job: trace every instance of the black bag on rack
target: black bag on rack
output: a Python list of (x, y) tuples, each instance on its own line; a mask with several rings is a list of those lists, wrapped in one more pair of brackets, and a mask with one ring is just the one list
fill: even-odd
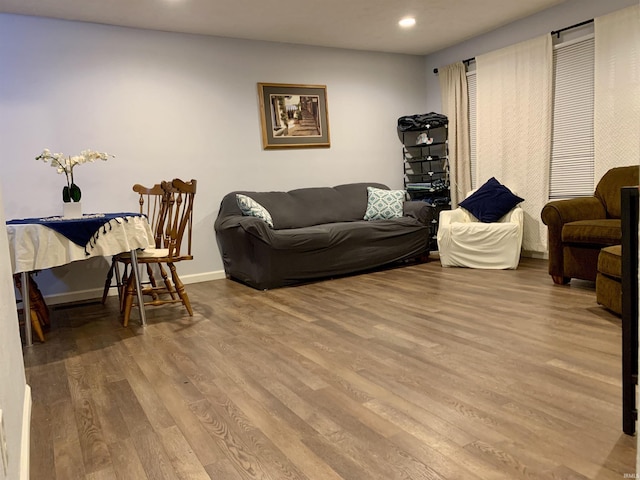
[(399, 132), (424, 130), (424, 129), (441, 127), (448, 124), (448, 119), (445, 115), (432, 112), (429, 113), (398, 117), (397, 128)]

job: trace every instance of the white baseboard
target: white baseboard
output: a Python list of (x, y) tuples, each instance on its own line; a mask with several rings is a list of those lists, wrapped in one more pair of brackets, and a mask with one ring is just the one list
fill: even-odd
[[(45, 300), (48, 305), (53, 305), (65, 303), (88, 301), (102, 298), (103, 288), (92, 288), (94, 289), (79, 290), (75, 291), (49, 295), (45, 295)], [(182, 276), (180, 278), (184, 284), (190, 284), (222, 279), (226, 278), (224, 270), (215, 271)], [(111, 289), (108, 296), (117, 295), (116, 289)]]
[(20, 480), (29, 480), (30, 472), (30, 437), (31, 415), (32, 404), (31, 389), (29, 385), (25, 384), (23, 415), (21, 442), (20, 469)]
[(220, 271), (215, 271), (189, 275), (180, 277), (182, 281), (186, 284), (197, 283), (214, 280), (225, 279), (226, 277), (224, 270), (218, 270)]

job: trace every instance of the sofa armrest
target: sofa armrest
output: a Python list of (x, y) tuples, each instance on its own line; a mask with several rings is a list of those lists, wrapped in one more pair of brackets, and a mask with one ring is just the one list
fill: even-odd
[(272, 230), (266, 223), (265, 221), (259, 218), (251, 216), (232, 215), (224, 218), (217, 219), (214, 225), (215, 231), (222, 234), (226, 231), (237, 229), (241, 229), (255, 237), (262, 239), (266, 241), (271, 238)]
[(414, 201), (405, 201), (403, 205), (403, 216), (406, 216), (414, 218), (424, 225), (430, 224), (433, 216), (433, 208), (426, 203), (422, 201), (412, 200)]

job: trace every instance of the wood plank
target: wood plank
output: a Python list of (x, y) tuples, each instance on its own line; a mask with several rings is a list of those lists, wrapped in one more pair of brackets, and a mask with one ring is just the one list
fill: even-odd
[(159, 433), (161, 441), (178, 478), (185, 480), (209, 480), (209, 476), (197, 456), (193, 451), (180, 430), (177, 426), (173, 426), (162, 429)]
[(71, 395), (71, 401), (75, 415), (75, 423), (77, 427), (84, 465), (86, 472), (91, 473), (104, 469), (110, 465), (110, 459), (107, 446), (102, 431), (101, 420), (97, 415), (97, 410), (94, 404), (86, 373), (86, 365), (83, 364), (82, 355), (70, 358), (65, 361)]
[(133, 443), (139, 458), (149, 479), (158, 480), (180, 480), (174, 469), (170, 460), (169, 456), (164, 448), (157, 432), (150, 430), (145, 430), (137, 433), (132, 436)]
[(117, 480), (137, 479), (135, 480), (145, 480), (150, 478), (146, 473), (144, 468), (137, 453), (136, 448), (131, 438), (125, 438), (125, 439), (109, 444), (109, 450)]

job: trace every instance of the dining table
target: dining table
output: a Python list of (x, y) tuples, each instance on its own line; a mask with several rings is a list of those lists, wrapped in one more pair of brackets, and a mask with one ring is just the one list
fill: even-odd
[(54, 216), (38, 218), (11, 219), (6, 222), (11, 266), (14, 274), (21, 274), (23, 309), (25, 313), (24, 329), (26, 346), (32, 346), (32, 328), (29, 319), (30, 306), (29, 284), (29, 275), (34, 272), (100, 256), (110, 256), (125, 252), (131, 252), (132, 268), (136, 285), (141, 324), (146, 326), (146, 318), (140, 283), (140, 275), (137, 262), (137, 250), (155, 245), (155, 240), (147, 217), (141, 213), (121, 212), (119, 213), (100, 213), (86, 214), (73, 218)]

